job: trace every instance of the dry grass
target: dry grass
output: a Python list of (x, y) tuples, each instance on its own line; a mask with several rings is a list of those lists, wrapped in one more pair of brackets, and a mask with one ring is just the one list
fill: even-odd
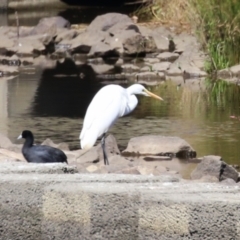
[(140, 18), (142, 20), (147, 21), (155, 25), (158, 24), (166, 26), (170, 26), (172, 28), (177, 32), (187, 31), (188, 32), (193, 29), (193, 22), (194, 24), (193, 18), (196, 14), (194, 8), (192, 7), (191, 0), (154, 0), (156, 1), (149, 2), (143, 7), (142, 7), (135, 12)]

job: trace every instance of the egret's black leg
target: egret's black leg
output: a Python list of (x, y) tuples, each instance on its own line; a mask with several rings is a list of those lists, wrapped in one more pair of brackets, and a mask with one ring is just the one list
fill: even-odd
[(104, 162), (105, 165), (109, 165), (109, 163), (106, 152), (105, 143), (105, 134), (104, 134), (101, 140), (101, 144), (103, 152)]

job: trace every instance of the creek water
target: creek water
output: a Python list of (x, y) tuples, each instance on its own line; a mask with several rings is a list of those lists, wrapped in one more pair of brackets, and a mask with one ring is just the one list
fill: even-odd
[[(205, 79), (186, 80), (180, 83), (175, 79), (171, 81), (165, 81), (156, 86), (148, 87), (148, 89), (164, 98), (164, 102), (144, 97), (138, 97), (139, 103), (136, 109), (128, 116), (119, 119), (109, 132), (113, 134), (122, 149), (126, 146), (130, 138), (150, 134), (159, 134), (167, 136), (178, 136), (186, 140), (197, 152), (197, 157), (213, 154), (222, 156), (225, 161), (232, 164), (240, 164), (240, 122), (236, 116), (240, 116), (240, 90), (239, 86), (220, 81), (213, 83)], [(31, 129), (35, 135), (36, 142), (40, 143), (49, 137), (55, 142), (67, 142), (71, 149), (79, 149), (79, 134), (81, 130), (84, 116), (87, 108), (94, 95), (105, 83), (97, 78), (89, 65), (83, 65), (76, 71), (68, 66), (42, 69), (21, 68), (19, 76), (8, 80), (1, 79), (0, 84), (1, 99), (0, 104), (0, 132), (6, 134), (13, 142), (17, 143), (16, 138), (23, 129)], [(133, 83), (126, 81), (120, 85), (126, 87)], [(80, 77), (79, 72), (84, 74)]]

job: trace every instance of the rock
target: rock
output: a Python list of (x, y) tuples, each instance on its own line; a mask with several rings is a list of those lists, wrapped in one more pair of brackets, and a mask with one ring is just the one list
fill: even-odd
[(145, 58), (143, 59), (145, 63), (146, 62), (150, 64), (159, 63), (160, 62), (158, 58)]
[(93, 70), (96, 74), (104, 74), (109, 72), (114, 69), (114, 65), (104, 64), (89, 64), (89, 66), (91, 66)]
[(139, 34), (135, 34), (137, 33), (133, 34), (131, 35), (133, 36), (125, 36), (125, 40), (123, 42), (124, 53), (128, 55), (141, 54), (141, 53), (154, 52), (157, 50), (157, 47), (153, 38), (149, 36), (150, 37), (145, 37)]
[(60, 149), (64, 151), (69, 151), (69, 147), (67, 143), (63, 143), (55, 144), (51, 139), (47, 138), (47, 139), (43, 141), (41, 145), (45, 145)]
[[(100, 161), (103, 165), (103, 154), (101, 146), (101, 143), (97, 144), (99, 145), (93, 147), (87, 151), (84, 150), (72, 151), (75, 155), (75, 161), (78, 163), (95, 163)], [(109, 160), (109, 164), (111, 162), (110, 159), (113, 160), (115, 160), (110, 157), (120, 155), (120, 152), (118, 148), (116, 140), (113, 135), (112, 136), (111, 134), (107, 136), (105, 140), (105, 144), (107, 155)]]
[(158, 85), (161, 80), (165, 80), (165, 77), (164, 73), (158, 72), (160, 73), (152, 72), (142, 72), (135, 75), (135, 77), (137, 82), (141, 84), (145, 84), (155, 86), (153, 85)]
[(217, 73), (217, 77), (220, 78), (225, 78), (223, 79), (230, 78), (234, 77), (232, 72), (231, 72), (229, 68), (227, 68), (225, 69), (219, 70)]
[(177, 66), (175, 64), (171, 64), (169, 68), (166, 72), (166, 75), (169, 76), (182, 76), (183, 74), (182, 70)]
[(8, 138), (4, 135), (0, 133), (0, 148), (4, 148), (7, 149), (7, 148), (12, 146), (12, 143), (9, 138)]
[(162, 174), (167, 172), (167, 171), (166, 167), (162, 166), (156, 166), (153, 170), (153, 175), (157, 176), (162, 175)]
[(126, 15), (115, 13), (109, 13), (97, 17), (93, 20), (86, 30), (86, 31), (78, 35), (78, 37), (68, 43), (72, 44), (72, 48), (73, 52), (83, 52), (88, 53), (91, 48), (90, 56), (99, 56), (106, 55), (110, 57), (113, 56), (120, 56), (123, 54), (127, 55), (131, 55), (156, 51), (156, 44), (151, 36), (143, 36), (140, 32), (138, 26), (133, 23), (131, 19)]
[(138, 167), (128, 167), (130, 168), (126, 168), (119, 171), (115, 172), (117, 174), (128, 174), (139, 175), (140, 173), (137, 168)]
[(169, 62), (159, 62), (161, 63), (157, 63), (153, 64), (152, 69), (153, 71), (164, 72), (170, 67), (171, 63)]
[(223, 180), (220, 182), (222, 185), (232, 186), (233, 185), (237, 185), (235, 181), (234, 180), (230, 178), (227, 178)]
[(125, 64), (120, 67), (122, 68), (124, 72), (132, 72), (139, 71), (140, 68), (138, 66), (131, 64)]
[(64, 41), (70, 40), (74, 38), (78, 35), (78, 32), (76, 30), (72, 29), (67, 30), (64, 28), (60, 28), (62, 29), (58, 29), (57, 32), (57, 36), (55, 40), (55, 43), (58, 43), (64, 40), (66, 40)]
[(156, 44), (157, 48), (159, 52), (165, 52), (169, 50), (169, 41), (167, 37), (170, 33), (166, 28), (162, 27), (158, 27), (153, 29), (153, 30), (148, 28), (144, 26), (139, 26), (139, 29), (142, 35), (147, 36), (152, 36)]
[(149, 167), (143, 166), (138, 166), (137, 169), (141, 175), (153, 175), (153, 173), (154, 169)]
[(17, 44), (17, 43), (15, 39), (11, 39), (7, 36), (3, 35), (1, 35), (0, 48), (0, 54), (3, 55), (7, 55), (5, 54), (9, 51), (14, 51), (12, 50)]
[(185, 71), (190, 73), (202, 75), (204, 73), (201, 73), (202, 69), (204, 68), (204, 64), (206, 60), (206, 54), (203, 53), (200, 48), (201, 48), (200, 44), (197, 41), (195, 37), (186, 35), (187, 34), (182, 34), (176, 38), (177, 46), (178, 49), (181, 44), (182, 53), (179, 57), (174, 63), (176, 67), (180, 67), (182, 71)]
[(91, 165), (87, 167), (86, 170), (91, 173), (92, 173), (98, 170), (98, 167), (95, 165)]
[[(89, 53), (91, 49), (94, 45), (96, 45), (101, 42), (104, 42), (105, 38), (109, 35), (107, 34), (109, 33), (97, 30), (95, 31), (85, 31), (73, 39), (72, 40), (64, 41), (64, 40), (60, 43), (66, 44), (70, 44), (72, 53)], [(93, 51), (91, 54), (93, 55)]]
[(211, 183), (215, 182), (219, 182), (219, 178), (218, 178), (215, 176), (207, 175), (205, 175), (199, 179), (198, 182), (213, 182)]
[(157, 135), (145, 135), (147, 136), (143, 136), (132, 138), (131, 138), (126, 149), (121, 153), (124, 155), (157, 155), (176, 154), (177, 157), (186, 157), (190, 156), (195, 157), (196, 153), (194, 149), (184, 140), (178, 137), (168, 137)]
[(204, 156), (203, 160), (198, 164), (196, 168), (191, 174), (191, 179), (199, 179), (206, 175), (213, 176), (217, 178), (221, 181), (225, 179), (230, 178), (237, 182), (238, 178), (238, 173), (235, 169), (224, 162), (220, 156), (208, 155), (210, 156)]
[(151, 71), (151, 67), (152, 68), (149, 64), (149, 66), (145, 66), (140, 69), (140, 72), (147, 72)]
[(23, 153), (16, 153), (7, 149), (0, 149), (0, 158), (1, 160), (16, 161), (24, 161), (24, 162), (26, 161), (22, 154)]
[(162, 61), (166, 61), (171, 62), (175, 61), (179, 56), (180, 55), (176, 53), (166, 52), (162, 52), (164, 53), (159, 53), (161, 54), (157, 55), (157, 59), (158, 58)]
[(57, 28), (68, 28), (70, 27), (70, 23), (67, 20), (60, 16), (58, 16), (54, 17), (44, 18), (40, 19), (39, 23), (30, 31), (28, 35), (46, 34), (47, 33), (53, 35), (55, 35), (57, 30)]
[(237, 65), (230, 67), (230, 72), (231, 72), (233, 76), (240, 77), (240, 64), (238, 65)]
[(1, 77), (5, 76), (6, 77), (10, 76), (14, 76), (18, 75), (18, 66), (14, 66), (0, 65), (0, 75)]
[(108, 13), (96, 17), (90, 24), (87, 29), (89, 31), (96, 31), (94, 30), (108, 31), (110, 28), (119, 23), (130, 24), (134, 23), (133, 22), (131, 18), (124, 14), (116, 13)]
[(46, 35), (45, 36), (39, 35), (34, 35), (36, 36), (32, 36), (21, 38), (19, 38), (19, 41), (17, 46), (12, 49), (15, 53), (16, 51), (17, 56), (21, 57), (38, 56), (41, 54), (43, 54), (46, 48), (44, 44), (49, 44), (52, 40), (53, 39), (52, 36)]

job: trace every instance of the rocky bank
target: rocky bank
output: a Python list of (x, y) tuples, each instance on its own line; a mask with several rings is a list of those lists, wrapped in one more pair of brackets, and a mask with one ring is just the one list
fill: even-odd
[(0, 173), (14, 173), (12, 169), (18, 173), (32, 173), (36, 170), (36, 173), (73, 173), (96, 174), (109, 174), (107, 173), (155, 176), (167, 176), (174, 177), (178, 179), (182, 179), (181, 174), (173, 167), (176, 163), (176, 159), (180, 159), (188, 163), (194, 163), (194, 167), (188, 177), (193, 180), (199, 182), (221, 182), (229, 184), (236, 184), (239, 180), (239, 174), (235, 168), (227, 164), (218, 156), (206, 156), (202, 158), (196, 158), (196, 151), (184, 140), (178, 137), (168, 137), (157, 135), (150, 135), (132, 138), (129, 142), (126, 149), (120, 152), (117, 142), (113, 135), (109, 135), (106, 139), (106, 148), (110, 165), (104, 165), (102, 149), (100, 143), (87, 151), (81, 150), (70, 151), (66, 143), (56, 144), (47, 138), (42, 144), (58, 148), (64, 151), (68, 158), (68, 164), (43, 164), (27, 163), (21, 152), (22, 144), (13, 144), (5, 135), (0, 135)]
[(161, 26), (155, 27), (148, 27), (143, 24), (138, 24), (125, 14), (109, 13), (96, 17), (87, 28), (79, 28), (75, 25), (71, 26), (67, 20), (61, 17), (42, 18), (37, 25), (33, 27), (19, 26), (21, 27), (8, 27), (4, 26), (0, 27), (1, 42), (0, 45), (0, 77), (6, 76), (17, 75), (21, 68), (27, 65), (31, 65), (35, 66), (42, 65), (48, 60), (56, 61), (63, 61), (67, 58), (72, 60), (76, 65), (87, 64), (92, 67), (95, 73), (102, 78), (113, 80), (114, 79), (128, 79), (148, 84), (156, 84), (165, 79), (178, 76), (186, 78), (205, 77), (206, 73), (203, 71), (204, 61), (206, 58), (205, 54), (200, 50), (200, 46), (195, 37), (186, 33), (176, 34), (170, 29)]

